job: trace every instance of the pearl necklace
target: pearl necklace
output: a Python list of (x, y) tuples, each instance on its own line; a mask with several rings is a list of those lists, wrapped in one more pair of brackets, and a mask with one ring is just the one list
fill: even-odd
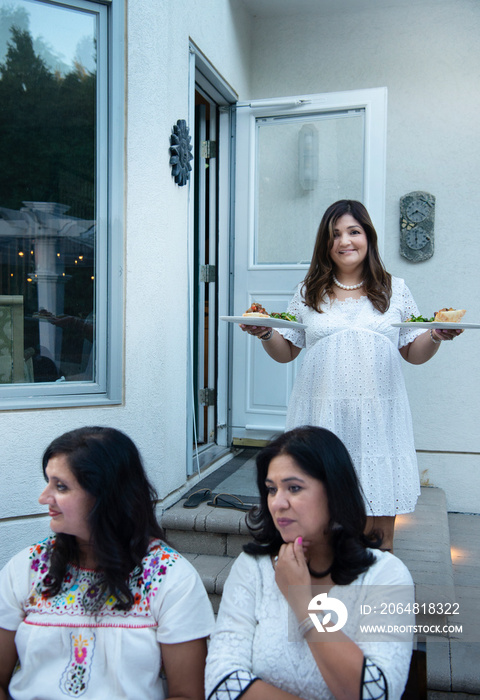
[(364, 283), (364, 281), (360, 282), (359, 284), (353, 285), (344, 285), (340, 283), (337, 279), (335, 275), (333, 275), (333, 280), (335, 285), (344, 290), (348, 291), (358, 289), (362, 287)]

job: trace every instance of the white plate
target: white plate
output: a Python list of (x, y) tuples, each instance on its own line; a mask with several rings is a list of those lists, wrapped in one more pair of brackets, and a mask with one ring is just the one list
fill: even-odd
[(391, 326), (402, 328), (412, 328), (416, 327), (422, 329), (480, 329), (480, 324), (455, 322), (400, 322), (396, 323), (392, 323)]
[(248, 325), (252, 325), (260, 327), (277, 328), (289, 328), (302, 329), (306, 328), (305, 324), (282, 319), (254, 317), (236, 316), (220, 316), (220, 319), (232, 323)]

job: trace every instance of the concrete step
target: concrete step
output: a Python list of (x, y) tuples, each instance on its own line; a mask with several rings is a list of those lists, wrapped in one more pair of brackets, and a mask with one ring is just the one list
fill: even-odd
[[(476, 598), (467, 605), (462, 601), (463, 590), (455, 586), (455, 578), (451, 555), (451, 540), (445, 493), (439, 488), (423, 488), (415, 512), (397, 517), (394, 545), (395, 554), (408, 566), (415, 584), (416, 601), (420, 603), (439, 602), (458, 602), (462, 611), (465, 607), (465, 613), (459, 617), (453, 617), (436, 620), (438, 624), (450, 623), (458, 624), (465, 623), (465, 615), (477, 612), (476, 619), (480, 619), (478, 615), (480, 608), (478, 588), (480, 580), (472, 581), (477, 587)], [(480, 697), (480, 675), (479, 666), (480, 644), (448, 636), (444, 638), (429, 637), (425, 640), (427, 676), (428, 700), (473, 700)], [(473, 530), (469, 535), (465, 533), (464, 540), (469, 541), (475, 536)]]
[(217, 614), (221, 599), (224, 584), (227, 578), (233, 563), (236, 557), (223, 556), (204, 554), (187, 553), (183, 555), (193, 564), (200, 575), (209, 597), (215, 614)]
[[(414, 513), (397, 516), (395, 525), (394, 552), (405, 564), (409, 569), (415, 584), (416, 599), (418, 603), (441, 602), (455, 602), (454, 576), (450, 548), (450, 536), (445, 492), (438, 488), (423, 487)], [(441, 600), (436, 599), (440, 594)]]
[(246, 512), (209, 506), (204, 502), (196, 508), (190, 509), (184, 508), (182, 500), (164, 512), (162, 519), (162, 525), (169, 543), (181, 552), (193, 552), (198, 554), (235, 557), (241, 553), (243, 544), (251, 540), (245, 521)]
[(480, 697), (480, 558), (480, 515), (456, 513), (449, 513), (450, 538), (455, 582), (455, 594), (459, 609), (459, 614), (455, 616), (453, 621), (457, 624), (463, 624), (466, 633), (457, 639), (451, 639), (440, 642), (432, 642), (428, 651), (431, 672), (430, 686), (433, 690), (431, 700), (472, 700)]
[(251, 540), (245, 521), (245, 512), (241, 511), (211, 507), (204, 502), (194, 509), (184, 509), (182, 500), (163, 513), (162, 523), (168, 543), (179, 551), (195, 566), (201, 577), (211, 601), (215, 613), (218, 611), (224, 584), (234, 560), (242, 551), (243, 544)]

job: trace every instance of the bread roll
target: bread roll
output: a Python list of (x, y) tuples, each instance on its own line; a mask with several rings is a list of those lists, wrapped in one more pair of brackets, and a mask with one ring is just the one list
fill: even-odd
[(463, 317), (467, 310), (463, 309), (444, 308), (435, 313), (434, 321), (443, 322), (449, 322), (458, 323)]

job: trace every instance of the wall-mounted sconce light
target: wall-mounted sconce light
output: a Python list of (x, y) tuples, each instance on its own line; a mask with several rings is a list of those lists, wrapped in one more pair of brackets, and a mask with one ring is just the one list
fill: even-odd
[(318, 180), (318, 133), (316, 127), (312, 124), (304, 124), (299, 132), (298, 143), (298, 154), (299, 180), (301, 187), (305, 190), (313, 190)]

